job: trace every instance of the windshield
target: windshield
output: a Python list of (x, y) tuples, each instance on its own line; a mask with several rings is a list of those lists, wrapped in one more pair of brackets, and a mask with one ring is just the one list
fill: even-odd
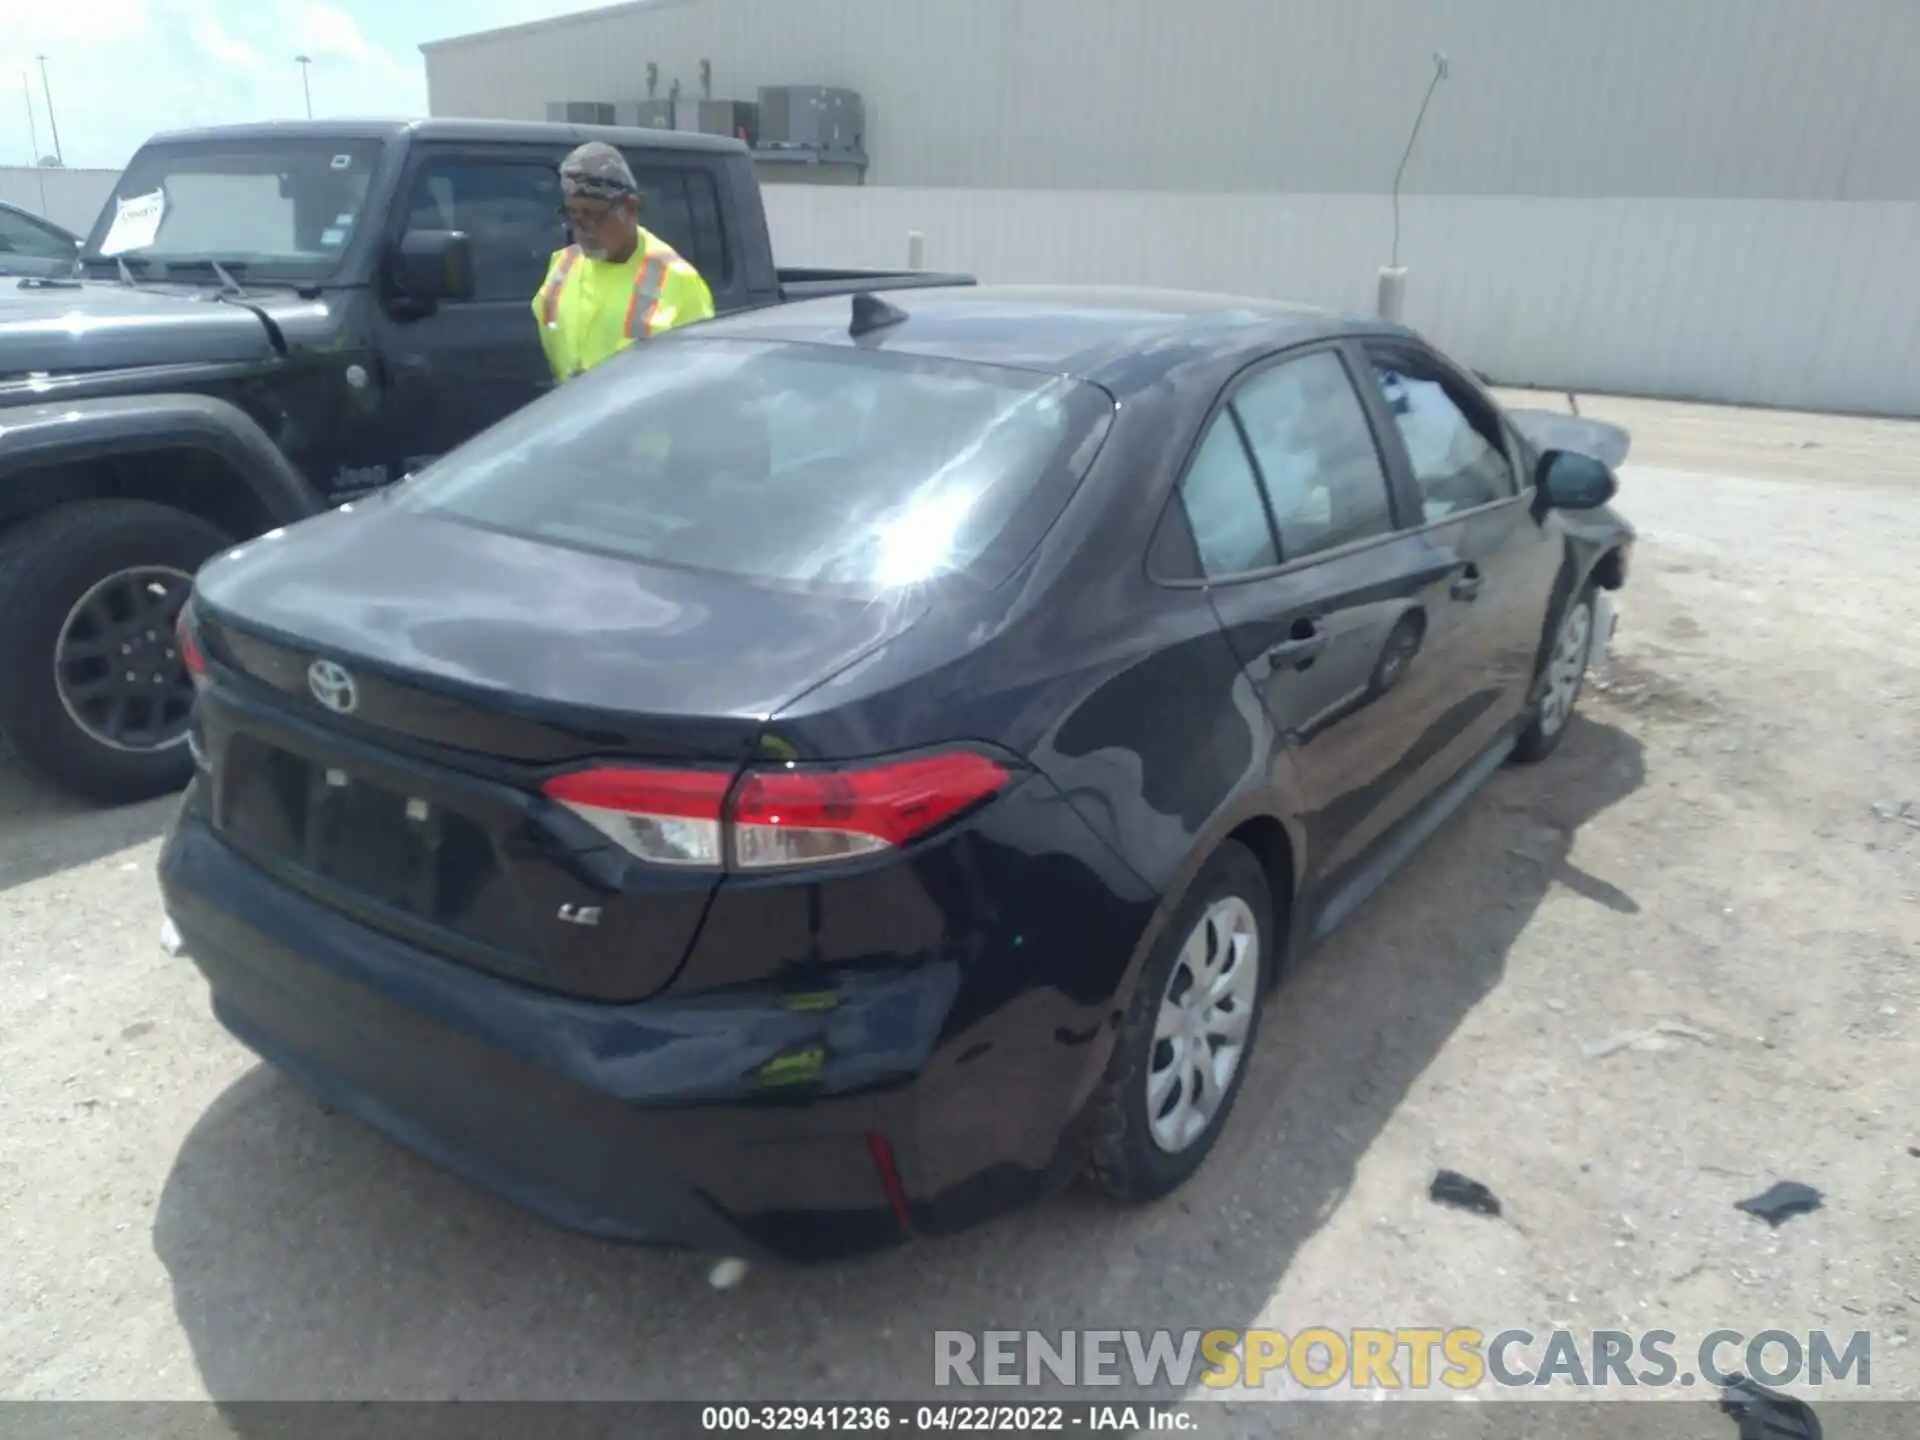
[(1113, 408), (1103, 391), (1060, 377), (892, 353), (690, 337), (630, 351), (509, 418), (421, 473), (395, 500), (518, 535), (626, 557), (770, 581), (877, 590), (929, 581), (974, 566), (1004, 537), (1014, 547), (1033, 544), (1077, 482)]
[(177, 270), (207, 270), (211, 261), (236, 274), (313, 280), (330, 274), (362, 219), (371, 178), (382, 151), (378, 140), (278, 138), (151, 145), (138, 152), (119, 180), (86, 242), (84, 261), (117, 270), (119, 260), (143, 278)]

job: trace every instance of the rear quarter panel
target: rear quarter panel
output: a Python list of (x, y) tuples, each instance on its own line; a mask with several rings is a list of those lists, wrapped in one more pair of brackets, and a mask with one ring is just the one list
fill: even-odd
[(768, 729), (802, 755), (862, 755), (970, 740), (995, 743), (1028, 760), (1152, 899), (1126, 944), (1109, 956), (1108, 989), (1117, 994), (1206, 856), (1237, 825), (1258, 815), (1280, 820), (1298, 850), (1299, 797), (1289, 754), (1276, 748), (1272, 728), (1203, 590), (1166, 590), (1147, 579), (1146, 556), (1177, 466), (1191, 443), (1195, 409), (1171, 382), (1126, 405), (1090, 474), (1051, 531), (1015, 576), (993, 592), (945, 598), (925, 621), (811, 692), (778, 715)]

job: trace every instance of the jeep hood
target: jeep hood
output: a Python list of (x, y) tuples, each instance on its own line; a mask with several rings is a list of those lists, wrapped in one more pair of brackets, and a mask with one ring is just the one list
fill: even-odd
[(109, 283), (39, 285), (0, 282), (0, 380), (39, 373), (55, 375), (169, 364), (230, 363), (272, 359), (278, 352), (265, 321), (249, 302), (216, 298), (211, 290), (135, 288)]

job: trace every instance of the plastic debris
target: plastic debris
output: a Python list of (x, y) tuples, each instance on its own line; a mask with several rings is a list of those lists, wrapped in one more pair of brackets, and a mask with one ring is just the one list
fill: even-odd
[(744, 1280), (750, 1268), (746, 1260), (730, 1256), (715, 1263), (708, 1275), (709, 1283), (714, 1289), (723, 1291), (735, 1288)]
[(1696, 1028), (1677, 1022), (1663, 1021), (1640, 1030), (1622, 1033), (1582, 1048), (1587, 1059), (1602, 1059), (1628, 1049), (1643, 1051), (1657, 1051), (1672, 1048), (1665, 1043), (1666, 1038), (1688, 1039), (1706, 1045), (1714, 1044), (1714, 1037)]
[(160, 933), (160, 945), (164, 952), (171, 956), (177, 956), (182, 953), (183, 945), (182, 938), (170, 917), (163, 918)]
[(1816, 1414), (1806, 1402), (1770, 1389), (1742, 1375), (1734, 1375), (1723, 1388), (1719, 1408), (1738, 1422), (1739, 1440), (1823, 1440), (1823, 1429)]
[(1910, 800), (1906, 802), (1878, 802), (1871, 807), (1876, 817), (1884, 821), (1896, 821), (1915, 828), (1920, 828), (1920, 806)]
[(1820, 1192), (1800, 1182), (1781, 1180), (1760, 1195), (1736, 1203), (1735, 1208), (1764, 1220), (1772, 1228), (1777, 1228), (1789, 1218), (1823, 1208), (1823, 1201)]
[(1502, 1213), (1501, 1202), (1486, 1185), (1450, 1170), (1438, 1171), (1430, 1185), (1430, 1199), (1437, 1203), (1491, 1217), (1499, 1217)]

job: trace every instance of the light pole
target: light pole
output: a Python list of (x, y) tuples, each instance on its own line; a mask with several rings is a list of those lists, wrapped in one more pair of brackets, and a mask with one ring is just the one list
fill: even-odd
[(1394, 180), (1392, 193), (1393, 227), (1390, 265), (1379, 271), (1377, 310), (1381, 317), (1397, 324), (1402, 318), (1407, 271), (1400, 266), (1399, 255), (1401, 225), (1400, 208), (1401, 184), (1437, 86), (1449, 76), (1449, 63), (1444, 51), (1433, 55), (1434, 73), (1416, 118)]
[(309, 56), (302, 54), (294, 57), (296, 63), (301, 67), (303, 94), (305, 101), (306, 117), (311, 120), (313, 115), (309, 79), (309, 68), (312, 62)]
[(55, 117), (47, 68), (47, 57), (40, 54), (37, 58), (40, 67), (47, 110), (53, 141), (56, 161), (64, 168), (64, 158)]

